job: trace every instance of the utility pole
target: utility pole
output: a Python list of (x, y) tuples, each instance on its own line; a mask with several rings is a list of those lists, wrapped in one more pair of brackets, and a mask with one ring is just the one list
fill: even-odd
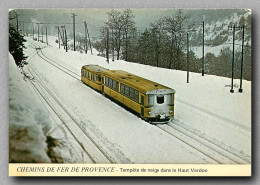
[(240, 81), (240, 85), (239, 92), (242, 93), (243, 91), (242, 86), (243, 72), (243, 60), (244, 46), (244, 33), (245, 25), (243, 25), (242, 28), (243, 32), (242, 33), (242, 44), (241, 59), (241, 72)]
[(112, 26), (112, 39), (111, 37), (112, 41), (112, 61), (114, 61), (114, 38), (113, 25)]
[(58, 29), (58, 36), (59, 48), (60, 50), (60, 33), (59, 26), (57, 27)]
[(39, 24), (41, 23), (36, 23), (38, 26), (38, 37), (37, 41), (39, 42)]
[(64, 48), (65, 49), (66, 49), (65, 42), (65, 35), (64, 26), (61, 26), (62, 30), (62, 36), (63, 34), (62, 39), (62, 40)]
[(32, 21), (33, 34), (33, 41), (34, 39), (34, 25)]
[(86, 24), (87, 34), (88, 36), (89, 44), (91, 51), (91, 55), (93, 55), (92, 48), (90, 40), (90, 36), (89, 35), (87, 23)]
[(76, 51), (75, 42), (75, 15), (76, 17), (75, 13), (72, 13), (73, 21), (73, 28), (74, 42), (74, 51)]
[(203, 22), (203, 43), (202, 56), (202, 76), (204, 76), (204, 20)]
[(66, 53), (68, 51), (67, 48), (67, 35), (65, 25), (64, 26), (65, 33), (65, 37), (66, 49)]
[(87, 25), (86, 21), (84, 21), (85, 27), (85, 53), (87, 54), (88, 49), (87, 42)]
[(43, 25), (42, 28), (42, 44), (43, 42), (43, 36), (44, 34), (43, 29)]
[(18, 16), (17, 12), (15, 12), (16, 19), (17, 25), (17, 33), (19, 33), (19, 27), (18, 18), (19, 14)]
[(189, 83), (189, 44), (188, 31), (187, 34), (187, 83)]
[(239, 27), (236, 27), (235, 25), (232, 27), (230, 28), (233, 29), (233, 46), (232, 61), (232, 75), (231, 84), (231, 88), (230, 92), (233, 93), (234, 93), (233, 85), (234, 77), (234, 67), (235, 53), (235, 34), (236, 28), (241, 29), (240, 25)]
[(46, 43), (48, 46), (48, 42), (47, 33), (47, 25), (46, 27)]
[(234, 24), (233, 29), (233, 46), (232, 61), (232, 75), (231, 88), (230, 92), (233, 93), (234, 93), (233, 85), (234, 73), (234, 62), (235, 48), (235, 44), (234, 46), (235, 42), (235, 28), (236, 28)]
[(107, 61), (109, 64), (109, 29), (107, 26), (107, 37), (106, 42), (107, 40), (106, 45), (106, 51)]

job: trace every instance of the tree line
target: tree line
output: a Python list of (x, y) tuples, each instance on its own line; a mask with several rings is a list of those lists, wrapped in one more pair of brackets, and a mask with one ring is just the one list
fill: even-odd
[[(141, 32), (137, 30), (134, 19), (135, 17), (132, 10), (127, 9), (123, 11), (112, 10), (107, 13), (108, 19), (100, 29), (100, 40), (92, 44), (99, 51), (101, 56), (107, 57), (109, 60), (114, 59), (118, 60), (120, 59), (131, 62), (177, 70), (187, 70), (187, 56), (190, 63), (189, 67), (190, 71), (200, 73), (202, 66), (202, 58), (197, 57), (187, 44), (187, 32), (189, 35), (190, 43), (196, 46), (195, 40), (202, 39), (201, 32), (195, 33), (196, 29), (195, 24), (190, 22), (191, 15), (184, 14), (182, 10), (178, 10), (177, 13), (159, 18), (150, 24), (150, 27)], [(231, 77), (231, 62), (232, 52), (230, 48), (223, 46), (218, 57), (209, 52), (205, 56), (205, 74), (212, 74), (220, 76)], [(251, 80), (251, 46), (247, 44), (244, 50), (244, 79)], [(240, 69), (241, 51), (236, 51), (235, 79), (240, 77)], [(243, 24), (248, 23), (248, 20), (240, 20), (239, 24)], [(223, 32), (223, 38), (227, 38), (229, 33), (224, 31)], [(241, 37), (241, 32), (239, 32), (236, 37)], [(189, 55), (187, 55), (187, 50), (189, 51)], [(209, 39), (206, 44), (210, 42)]]
[(9, 24), (9, 51), (10, 53), (13, 57), (17, 66), (21, 67), (25, 64), (27, 64), (27, 62), (25, 61), (27, 57), (24, 55), (23, 50), (25, 49), (24, 42), (26, 42), (23, 35), (19, 34), (19, 32), (16, 28)]

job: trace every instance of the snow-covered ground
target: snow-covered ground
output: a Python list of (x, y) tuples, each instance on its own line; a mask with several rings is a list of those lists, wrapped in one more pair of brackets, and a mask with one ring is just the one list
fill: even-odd
[(36, 92), (36, 89), (31, 84), (29, 79), (24, 78), (23, 71), (17, 67), (11, 54), (9, 54), (9, 152), (9, 161), (17, 163), (29, 162), (34, 163), (65, 162), (75, 163), (76, 162), (90, 162), (89, 158), (85, 155), (77, 142), (73, 141), (72, 136), (64, 127), (60, 120), (55, 116)]
[[(44, 54), (51, 59), (75, 72), (80, 75), (82, 65), (95, 64), (111, 69), (121, 69), (167, 86), (176, 90), (175, 103), (175, 121), (188, 130), (228, 150), (251, 159), (251, 81), (243, 81), (243, 93), (238, 93), (239, 80), (235, 80), (235, 93), (229, 93), (231, 80), (227, 78), (208, 75), (202, 77), (201, 74), (190, 73), (190, 83), (186, 84), (186, 72), (159, 68), (117, 60), (116, 61), (107, 63), (105, 58), (89, 54), (82, 54), (72, 51), (65, 52), (63, 48), (59, 49), (54, 37), (49, 37), (49, 42), (50, 46), (46, 46), (46, 44), (33, 41), (32, 38), (27, 38), (26, 47), (26, 55), (29, 55), (28, 64), (25, 68), (30, 68), (36, 71), (42, 81), (72, 114), (80, 120), (84, 127), (91, 136), (99, 145), (109, 153), (114, 153), (119, 162), (124, 163), (216, 163), (212, 159), (208, 158), (200, 152), (179, 140), (164, 132), (157, 127), (149, 124), (80, 82), (45, 61), (37, 55), (34, 46), (29, 43), (35, 43), (41, 47)], [(37, 100), (32, 98), (34, 96), (27, 97), (26, 93), (21, 95), (24, 101), (12, 100), (18, 105), (27, 107), (28, 102)], [(44, 121), (45, 122), (37, 125), (52, 125), (56, 124), (56, 120), (46, 114)], [(10, 83), (10, 98), (15, 97), (18, 92), (13, 90)], [(9, 71), (11, 81), (14, 74), (20, 72), (13, 69)], [(10, 117), (21, 111), (20, 109), (15, 109), (14, 112), (10, 112)], [(30, 85), (21, 79), (18, 83), (22, 80), (21, 87)], [(43, 105), (33, 104), (34, 109)], [(39, 112), (42, 114), (47, 111), (42, 108)], [(82, 159), (76, 159), (73, 161), (82, 162)], [(38, 111), (32, 110), (33, 115)], [(14, 84), (18, 80), (13, 80)], [(28, 122), (23, 122), (26, 126)], [(55, 133), (51, 136), (55, 137)], [(12, 121), (16, 124), (15, 120)]]

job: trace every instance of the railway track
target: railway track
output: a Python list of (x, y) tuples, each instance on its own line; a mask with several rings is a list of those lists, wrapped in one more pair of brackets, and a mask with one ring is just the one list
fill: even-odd
[[(69, 152), (71, 155), (72, 156), (73, 154), (77, 156), (77, 160), (75, 161), (86, 162), (90, 162), (94, 163), (93, 159), (91, 158), (87, 152), (86, 153), (83, 147), (82, 149), (82, 145), (76, 140), (75, 139), (73, 135), (70, 135), (70, 129), (69, 131), (61, 120), (60, 120), (55, 112), (53, 112), (52, 108), (48, 105), (36, 88), (31, 84), (35, 92), (35, 93), (42, 103), (52, 119), (53, 119), (56, 126), (49, 130), (48, 135), (52, 135), (49, 133), (51, 133), (57, 130), (58, 127), (58, 132), (61, 131), (62, 137), (65, 136), (65, 138), (68, 142), (67, 142), (69, 146)], [(59, 138), (55, 137), (56, 139), (61, 140), (61, 144), (62, 143), (64, 138)], [(72, 140), (77, 142), (75, 143), (76, 142), (71, 143), (70, 141), (67, 140)], [(81, 151), (79, 154), (79, 149), (78, 149), (79, 147)]]
[(48, 57), (44, 54), (43, 54), (42, 50), (38, 44), (38, 48), (36, 45), (37, 44), (31, 43), (33, 46), (34, 44), (34, 46), (37, 51), (38, 56), (44, 60), (45, 61), (62, 71), (74, 78), (80, 81), (81, 83), (81, 76), (73, 71), (61, 65)]
[(176, 120), (172, 121), (174, 122), (169, 123), (169, 126), (173, 128), (173, 129), (177, 129), (186, 133), (186, 135), (191, 135), (191, 137), (195, 138), (202, 143), (206, 143), (208, 145), (221, 153), (226, 156), (233, 159), (235, 161), (240, 164), (249, 163), (251, 163), (251, 159), (250, 157), (233, 150), (229, 149), (229, 147), (223, 146), (219, 144), (214, 142), (207, 137), (204, 137), (184, 127), (183, 124), (180, 123)]
[(157, 125), (157, 127), (163, 130), (163, 131), (176, 138), (203, 154), (220, 164), (247, 164), (251, 162), (249, 160), (231, 152), (221, 147), (202, 137), (195, 134), (184, 128), (177, 123), (173, 119), (173, 121), (167, 124), (159, 125)]
[[(78, 122), (71, 114), (61, 103), (55, 96), (47, 86), (42, 82), (40, 78), (31, 66), (28, 69), (29, 73), (35, 78), (35, 82), (30, 81), (32, 85), (34, 88), (42, 98), (48, 105), (61, 121), (74, 138), (79, 144), (85, 152), (92, 160), (93, 163), (115, 163), (115, 161), (109, 156), (108, 156), (106, 152), (101, 149), (93, 139), (85, 132), (84, 128), (84, 124)], [(37, 52), (38, 56), (47, 62), (66, 73), (74, 78), (79, 79), (70, 73), (74, 73), (72, 71), (58, 64), (52, 63), (39, 54), (39, 49)], [(37, 47), (36, 45), (32, 43), (36, 49)]]
[(28, 67), (28, 70), (35, 79), (35, 82), (31, 82), (31, 83), (38, 93), (42, 98), (49, 106), (61, 121), (67, 129), (79, 144), (88, 156), (92, 159), (93, 163), (114, 163), (114, 161), (98, 146), (97, 145), (93, 139), (88, 136), (81, 128), (82, 127), (68, 111), (58, 100), (53, 94), (41, 81), (39, 77), (35, 71), (31, 68), (29, 69)]
[[(130, 159), (125, 158), (124, 154), (121, 151), (114, 148), (111, 148), (111, 146), (115, 146), (104, 139), (106, 138), (101, 138), (101, 140), (97, 142), (101, 143), (102, 141), (107, 143), (106, 144), (106, 149), (101, 148), (99, 144), (89, 135), (94, 135), (89, 133), (88, 132), (88, 128), (86, 127), (86, 123), (82, 122), (82, 121), (77, 119), (75, 115), (70, 111), (60, 102), (63, 102), (56, 97), (52, 92), (44, 83), (37, 74), (37, 72), (32, 72), (33, 68), (29, 68), (30, 72), (35, 76), (37, 80), (41, 85), (44, 90), (47, 91), (52, 98), (59, 106), (68, 116), (69, 118), (64, 119), (64, 124), (73, 122), (75, 123), (68, 126), (70, 129), (74, 129), (75, 125), (83, 132), (80, 135), (84, 133), (88, 138), (89, 142), (93, 145), (102, 153), (104, 157), (100, 160), (93, 160), (97, 163), (131, 163)], [(81, 83), (82, 83), (81, 79), (80, 78), (82, 77), (69, 69), (61, 65), (50, 59), (42, 53), (44, 55), (38, 54), (41, 49), (37, 49), (37, 53), (39, 57), (53, 66), (66, 73)], [(89, 119), (85, 121), (89, 124), (93, 124)], [(92, 152), (92, 159), (95, 155), (95, 152)], [(37, 48), (36, 44), (31, 43), (33, 44), (35, 48)], [(112, 149), (116, 151), (111, 153)], [(100, 133), (96, 133), (99, 135), (100, 137)], [(83, 142), (87, 142), (84, 139)], [(104, 158), (105, 158), (107, 159), (105, 161)], [(85, 145), (84, 148), (86, 148)]]

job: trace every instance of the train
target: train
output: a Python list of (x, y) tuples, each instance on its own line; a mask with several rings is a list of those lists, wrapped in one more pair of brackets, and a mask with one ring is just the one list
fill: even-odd
[(81, 71), (81, 81), (92, 88), (113, 100), (119, 104), (134, 112), (143, 119), (151, 123), (155, 123), (160, 122), (160, 123), (167, 122), (174, 118), (174, 96), (176, 92), (175, 90), (160, 84), (138, 76), (127, 72), (122, 70), (110, 70), (106, 68), (96, 65), (91, 64), (82, 66)]

